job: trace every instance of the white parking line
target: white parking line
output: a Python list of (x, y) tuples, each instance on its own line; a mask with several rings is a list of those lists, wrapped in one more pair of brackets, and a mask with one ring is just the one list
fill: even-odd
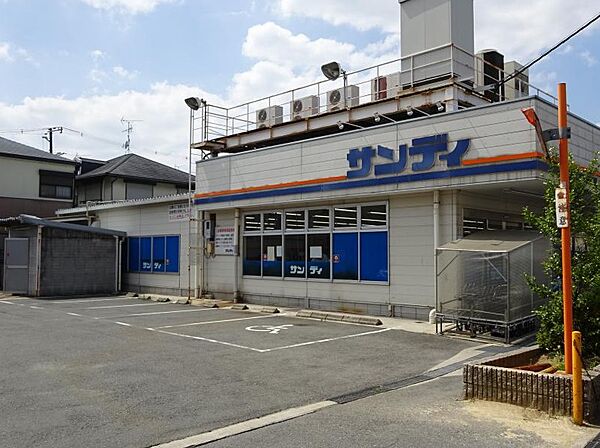
[(164, 334), (197, 340), (214, 343), (227, 346), (249, 350), (260, 353), (264, 352), (261, 349), (245, 346), (239, 344), (231, 343), (203, 337), (177, 333), (156, 329), (148, 329), (152, 331), (159, 333)]
[(45, 309), (42, 307), (32, 305), (30, 306), (29, 307), (29, 308), (34, 309)]
[(139, 313), (124, 315), (115, 316), (99, 317), (96, 319), (107, 319), (120, 318), (135, 317), (153, 315), (169, 314), (176, 313), (194, 312), (218, 310), (218, 308), (203, 308), (199, 309), (176, 310), (160, 312), (155, 312)]
[(115, 298), (93, 298), (80, 300), (64, 299), (52, 299), (46, 301), (49, 303), (81, 303), (100, 302), (105, 301), (128, 300), (133, 300), (132, 298), (126, 297), (119, 297)]
[(132, 325), (130, 324), (118, 321), (115, 321), (113, 322), (119, 325), (130, 327), (132, 327)]
[(209, 321), (205, 321), (189, 323), (183, 324), (171, 325), (156, 327), (156, 329), (164, 329), (182, 327), (191, 326), (212, 324), (219, 323), (240, 321), (253, 319), (257, 319), (270, 318), (279, 317), (276, 315), (264, 315), (266, 316), (260, 315), (262, 316), (257, 316), (249, 317), (228, 319)]
[(293, 419), (316, 412), (329, 406), (338, 405), (333, 401), (322, 401), (299, 407), (291, 408), (278, 412), (238, 423), (182, 439), (154, 446), (153, 448), (185, 448), (202, 445), (261, 428)]
[(360, 333), (331, 338), (329, 338), (301, 343), (284, 346), (277, 347), (269, 349), (262, 349), (261, 352), (264, 353), (280, 350), (305, 346), (334, 341), (339, 340), (347, 339), (357, 337), (364, 336), (386, 332), (391, 330), (391, 328), (385, 328), (383, 329), (377, 330), (369, 332)]
[(104, 309), (119, 308), (128, 307), (147, 306), (166, 305), (170, 304), (166, 302), (152, 302), (150, 303), (133, 304), (119, 305), (108, 305), (102, 306), (86, 307), (85, 309), (95, 310), (98, 309)]
[(0, 303), (10, 304), (12, 305), (16, 305), (16, 304), (10, 301), (4, 300), (0, 300)]
[(81, 315), (76, 313), (68, 312), (65, 314), (78, 317), (85, 317)]

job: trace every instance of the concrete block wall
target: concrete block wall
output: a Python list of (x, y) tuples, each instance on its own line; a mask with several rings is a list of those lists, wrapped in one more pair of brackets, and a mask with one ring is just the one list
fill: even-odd
[(42, 246), (40, 280), (41, 286), (39, 295), (46, 296), (77, 295), (82, 294), (110, 294), (116, 292), (116, 273), (117, 267), (116, 258), (118, 245), (114, 236), (94, 234), (69, 230), (50, 228), (44, 228), (42, 235)]

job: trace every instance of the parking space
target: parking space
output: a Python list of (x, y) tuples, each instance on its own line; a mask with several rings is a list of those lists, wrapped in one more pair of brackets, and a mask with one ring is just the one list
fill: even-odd
[(0, 340), (12, 350), (3, 353), (0, 387), (0, 407), (5, 410), (0, 426), (0, 437), (9, 446), (68, 447), (72, 446), (143, 447), (174, 440), (294, 407), (318, 402), (417, 375), (475, 344), (387, 328), (300, 319), (289, 315), (275, 315), (147, 301), (130, 298), (107, 297), (69, 300), (39, 300), (15, 298), (0, 300)]

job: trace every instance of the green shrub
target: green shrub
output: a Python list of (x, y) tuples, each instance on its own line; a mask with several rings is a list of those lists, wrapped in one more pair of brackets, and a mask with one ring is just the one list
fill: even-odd
[[(570, 157), (569, 169), (570, 175), (571, 228), (573, 239), (572, 254), (573, 307), (574, 329), (582, 332), (583, 339), (584, 357), (589, 358), (600, 356), (600, 186), (597, 178), (599, 163), (596, 157), (586, 168), (578, 167)], [(563, 313), (561, 279), (562, 266), (561, 255), (561, 231), (556, 227), (555, 204), (554, 199), (555, 189), (559, 184), (559, 167), (555, 149), (553, 149), (548, 164), (549, 168), (545, 182), (545, 207), (539, 215), (526, 208), (524, 212), (525, 219), (551, 241), (552, 247), (544, 264), (544, 270), (549, 281), (545, 284), (533, 278), (528, 279), (530, 287), (536, 294), (549, 300), (536, 311), (540, 324), (537, 340), (541, 347), (554, 354), (563, 353)]]

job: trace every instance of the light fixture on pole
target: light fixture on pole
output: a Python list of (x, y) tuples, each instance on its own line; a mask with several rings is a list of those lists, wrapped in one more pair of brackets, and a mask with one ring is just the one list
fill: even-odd
[[(195, 97), (189, 97), (184, 100), (186, 104), (190, 109), (189, 128), (188, 162), (188, 301), (191, 301), (192, 268), (191, 270), (192, 262), (192, 211), (193, 207), (192, 190), (192, 148), (194, 141), (194, 113), (200, 108), (203, 103), (202, 99)], [(195, 286), (194, 296), (197, 297), (197, 283)]]
[(343, 89), (344, 109), (347, 105), (347, 73), (341, 66), (338, 62), (333, 61), (333, 62), (328, 63), (321, 66), (321, 70), (324, 76), (329, 80), (333, 81), (339, 78), (341, 74), (343, 78)]
[(337, 125), (340, 130), (343, 130), (346, 124), (347, 126), (353, 127), (357, 129), (364, 129), (364, 127), (352, 123), (339, 121), (338, 120)]
[(390, 122), (395, 123), (396, 121), (392, 119), (392, 118), (384, 114), (378, 113), (380, 112), (375, 112), (374, 115), (374, 120), (376, 123), (380, 123), (382, 117), (389, 121)]

